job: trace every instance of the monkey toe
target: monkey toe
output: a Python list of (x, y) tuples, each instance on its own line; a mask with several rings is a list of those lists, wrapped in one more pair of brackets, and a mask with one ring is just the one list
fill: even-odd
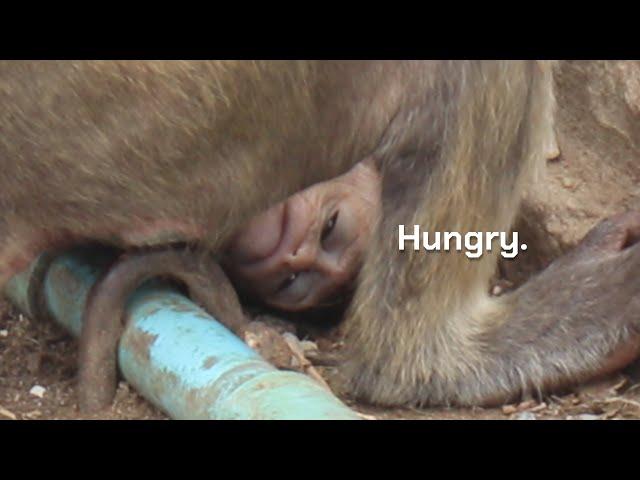
[(636, 211), (629, 211), (612, 216), (602, 221), (591, 230), (584, 238), (580, 244), (581, 249), (597, 250), (604, 252), (617, 252), (625, 249), (637, 243), (640, 239), (640, 212)]
[(603, 362), (599, 370), (594, 373), (596, 378), (604, 377), (622, 369), (628, 366), (640, 356), (640, 334), (634, 334), (615, 349)]

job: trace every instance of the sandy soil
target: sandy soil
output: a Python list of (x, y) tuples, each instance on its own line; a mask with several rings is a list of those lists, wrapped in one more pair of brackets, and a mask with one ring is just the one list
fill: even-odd
[[(93, 416), (80, 413), (77, 406), (75, 385), (77, 344), (63, 329), (50, 322), (42, 322), (27, 318), (6, 302), (0, 302), (0, 419), (167, 419), (166, 415), (137, 394), (124, 380), (120, 382), (114, 406)], [(354, 403), (347, 399), (346, 403), (367, 418), (384, 419), (608, 419), (640, 418), (640, 383), (636, 383), (632, 372), (618, 374), (596, 385), (581, 388), (561, 396), (552, 396), (494, 409), (383, 409)], [(320, 373), (331, 381), (332, 369), (318, 367)], [(330, 344), (329, 338), (316, 338), (319, 347)]]

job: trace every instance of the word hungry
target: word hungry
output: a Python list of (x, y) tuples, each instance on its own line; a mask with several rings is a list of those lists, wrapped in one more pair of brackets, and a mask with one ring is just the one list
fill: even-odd
[[(518, 245), (518, 232), (512, 232), (512, 241), (508, 244), (508, 237), (506, 232), (469, 232), (463, 235), (457, 232), (422, 232), (422, 237), (420, 235), (420, 225), (414, 225), (413, 234), (409, 234), (405, 233), (405, 225), (399, 225), (399, 251), (405, 251), (405, 242), (413, 242), (413, 249), (417, 252), (420, 248), (420, 240), (422, 239), (422, 247), (427, 251), (447, 251), (454, 249), (460, 252), (464, 246), (466, 256), (472, 259), (479, 258), (483, 253), (492, 251), (492, 243), (495, 238), (499, 238), (502, 258), (513, 258), (517, 256), (519, 252), (519, 248), (524, 251), (528, 248), (526, 244)], [(450, 247), (453, 240), (454, 248)]]

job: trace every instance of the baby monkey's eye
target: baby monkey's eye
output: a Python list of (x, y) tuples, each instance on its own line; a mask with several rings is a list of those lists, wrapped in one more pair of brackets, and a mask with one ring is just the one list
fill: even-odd
[(298, 277), (298, 273), (293, 273), (287, 277), (279, 286), (277, 290), (277, 292), (283, 291), (284, 290), (291, 286), (297, 278)]
[(321, 236), (321, 242), (325, 242), (323, 241), (330, 235), (334, 228), (337, 222), (339, 211), (336, 211), (330, 218), (325, 225), (322, 231)]

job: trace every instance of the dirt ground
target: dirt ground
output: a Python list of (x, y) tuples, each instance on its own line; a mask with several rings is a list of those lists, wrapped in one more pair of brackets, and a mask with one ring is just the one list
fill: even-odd
[[(501, 263), (497, 277), (505, 290), (519, 285), (571, 247), (602, 218), (626, 209), (640, 209), (640, 62), (600, 61), (563, 63), (557, 73), (558, 91), (557, 153), (549, 162), (546, 175), (528, 188), (520, 218), (515, 227), (530, 248), (515, 261)], [(165, 415), (136, 394), (124, 381), (120, 382), (115, 402), (111, 408), (96, 415), (84, 415), (78, 411), (75, 385), (77, 345), (75, 340), (53, 323), (27, 318), (6, 302), (0, 302), (0, 419), (167, 419)], [(640, 419), (640, 365), (591, 385), (584, 385), (560, 395), (548, 396), (494, 409), (382, 409), (353, 403), (346, 397), (344, 401), (367, 418), (394, 419)], [(315, 341), (320, 351), (332, 350), (332, 335), (318, 333), (308, 339)], [(317, 367), (317, 372), (331, 383), (334, 369)]]
[[(88, 415), (79, 412), (76, 397), (75, 378), (76, 374), (77, 342), (60, 327), (50, 322), (43, 322), (27, 318), (6, 302), (0, 302), (0, 419), (168, 419), (166, 415), (154, 407), (130, 388), (124, 380), (120, 382), (113, 406), (97, 414)], [(354, 403), (347, 399), (343, 399), (350, 407), (371, 419), (621, 419), (640, 419), (640, 383), (632, 372), (620, 373), (597, 384), (581, 387), (561, 396), (551, 396), (493, 409), (476, 408), (472, 409), (447, 408), (429, 409), (383, 409)], [(318, 367), (318, 371), (330, 381), (333, 369)], [(329, 339), (316, 338), (320, 347), (331, 344)]]

